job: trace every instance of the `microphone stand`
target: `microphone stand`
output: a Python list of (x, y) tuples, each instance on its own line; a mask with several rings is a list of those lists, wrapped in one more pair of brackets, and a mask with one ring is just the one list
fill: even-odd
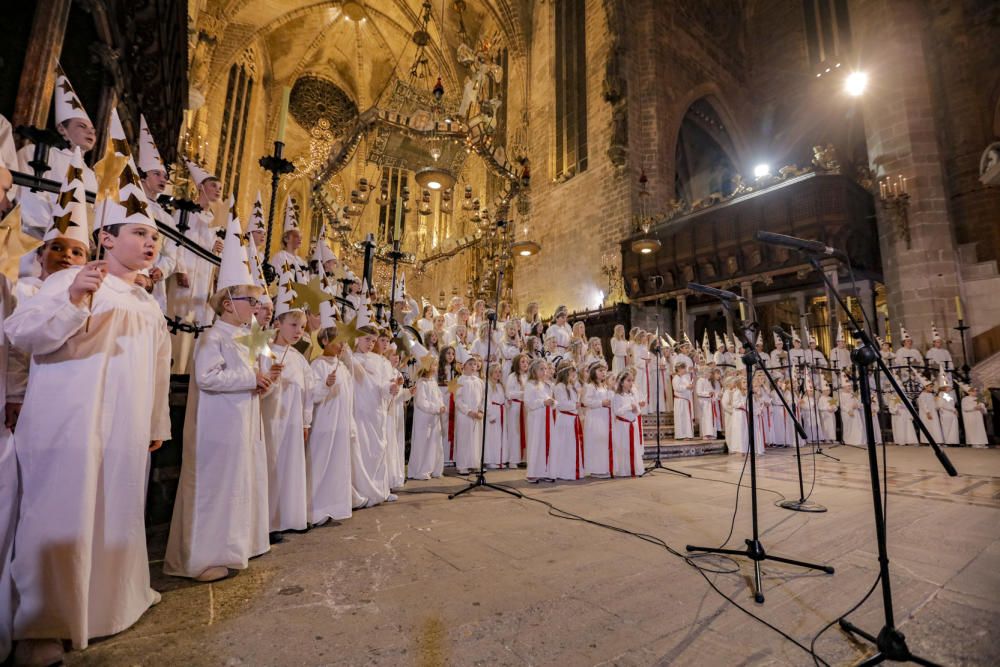
[[(489, 405), (490, 373), (492, 346), (499, 307), (505, 265), (507, 258), (506, 253), (503, 253), (497, 267), (495, 303), (493, 311), (487, 314), (489, 326), (486, 355), (486, 369), (484, 387), (483, 409), (484, 421), (482, 429), (480, 467), (476, 475), (476, 479), (464, 488), (447, 496), (450, 500), (469, 492), (477, 488), (484, 487), (505, 493), (518, 498), (524, 498), (518, 490), (486, 482), (485, 448), (486, 444), (486, 426), (485, 419)], [(502, 235), (507, 222), (499, 218), (496, 222), (498, 230), (498, 236)]]
[[(747, 352), (742, 357), (746, 372), (747, 390), (747, 418), (751, 481), (751, 498), (752, 538), (744, 540), (747, 546), (744, 550), (686, 545), (687, 551), (745, 556), (754, 562), (754, 600), (761, 605), (764, 601), (761, 580), (760, 562), (769, 560), (822, 571), (831, 574), (835, 573), (833, 567), (767, 554), (759, 538), (756, 457), (752, 383), (755, 364), (760, 366), (773, 385), (774, 381), (756, 352), (754, 341), (756, 337), (753, 331), (757, 324), (752, 322), (745, 322), (740, 328)], [(731, 307), (726, 299), (719, 298), (723, 307), (731, 317)], [(784, 398), (779, 392), (783, 404), (788, 408)], [(802, 429), (796, 420), (796, 428)]]
[[(808, 365), (810, 380), (813, 385), (813, 395), (812, 400), (813, 404), (814, 422), (816, 426), (816, 433), (817, 435), (811, 455), (821, 455), (837, 462), (841, 460), (823, 451), (820, 435), (820, 429), (821, 427), (819, 417), (817, 400), (815, 394), (816, 390), (815, 379), (815, 370), (813, 366)], [(799, 363), (800, 375), (803, 379), (803, 387), (804, 387), (803, 361)], [(803, 388), (803, 395), (806, 390)], [(806, 437), (808, 443), (808, 435)]]
[(645, 473), (650, 473), (658, 470), (662, 470), (684, 476), (690, 478), (691, 474), (672, 468), (663, 465), (661, 458), (661, 437), (660, 428), (661, 412), (660, 399), (662, 393), (660, 379), (660, 365), (662, 350), (662, 346), (659, 340), (655, 340), (650, 349), (654, 353), (656, 361), (656, 400), (655, 404), (656, 424), (656, 458), (654, 462), (645, 469)]
[(857, 368), (863, 408), (862, 413), (865, 428), (878, 552), (880, 582), (883, 600), (884, 623), (877, 635), (868, 634), (842, 617), (839, 621), (840, 628), (851, 634), (862, 637), (876, 646), (877, 652), (860, 664), (866, 666), (879, 664), (887, 660), (898, 661), (910, 661), (923, 665), (935, 664), (911, 653), (906, 643), (905, 636), (895, 627), (885, 521), (873, 421), (870, 408), (871, 402), (871, 392), (868, 369), (874, 363), (885, 373), (890, 384), (915, 421), (915, 425), (924, 434), (940, 462), (950, 476), (957, 476), (957, 472), (947, 456), (935, 441), (920, 418), (918, 413), (895, 379), (888, 371), (870, 336), (860, 325), (844, 302), (841, 296), (821, 267), (815, 257), (810, 256), (809, 261), (818, 272), (835, 298), (842, 311), (846, 314), (855, 334), (863, 344), (851, 351), (851, 357)]

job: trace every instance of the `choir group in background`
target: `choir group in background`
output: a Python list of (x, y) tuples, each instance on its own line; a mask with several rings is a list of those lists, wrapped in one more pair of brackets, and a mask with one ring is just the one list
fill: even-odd
[[(224, 201), (220, 180), (193, 161), (187, 166), (202, 208), (188, 217), (185, 237), (222, 257), (218, 267), (161, 234), (157, 225), (176, 230), (180, 217), (157, 204), (169, 176), (144, 122), (133, 153), (113, 111), (110, 142), (94, 170), (81, 157), (96, 146), (94, 127), (65, 77), (60, 74), (55, 103), (57, 126), (70, 147), (51, 151), (47, 177), (61, 183), (60, 193), (3, 190), (0, 215), (20, 215), (25, 254), (3, 257), (15, 268), (0, 280), (5, 424), (0, 445), (0, 662), (16, 640), (18, 665), (57, 662), (66, 640), (75, 648), (130, 627), (161, 597), (150, 585), (143, 512), (151, 454), (172, 437), (168, 401), (170, 372), (190, 376), (182, 434), (182, 464), (163, 567), (166, 574), (208, 583), (233, 575), (292, 533), (346, 520), (356, 511), (395, 501), (398, 490), (441, 477), (450, 466), (463, 475), (484, 468), (517, 470), (533, 483), (638, 477), (644, 474), (644, 420), (673, 425), (673, 440), (724, 441), (732, 454), (796, 445), (795, 429), (782, 404), (790, 405), (812, 443), (864, 444), (863, 411), (887, 414), (893, 443), (917, 446), (923, 439), (896, 397), (880, 390), (870, 406), (860, 401), (843, 329), (828, 360), (809, 331), (795, 332), (788, 350), (777, 336), (770, 351), (758, 337), (757, 352), (776, 377), (775, 389), (758, 370), (748, 385), (741, 344), (726, 334), (705, 332), (698, 346), (687, 335), (616, 326), (608, 339), (593, 336), (561, 306), (544, 321), (536, 303), (516, 309), (457, 297), (440, 305), (408, 295), (402, 274), (382, 318), (376, 317), (372, 287), (340, 261), (322, 235), (305, 249), (294, 199), (284, 205), (279, 249), (270, 260), (277, 279), (264, 281), (265, 221), (259, 193), (244, 224), (232, 197)], [(933, 331), (934, 346), (921, 355), (904, 329), (901, 347), (881, 347), (901, 381), (924, 384), (916, 400), (921, 420), (938, 443), (986, 446), (986, 405), (974, 387), (961, 385), (943, 340)], [(2, 146), (6, 166), (25, 171), (34, 149)], [(84, 191), (99, 191), (96, 207), (85, 202)], [(167, 320), (190, 325), (169, 330)]]

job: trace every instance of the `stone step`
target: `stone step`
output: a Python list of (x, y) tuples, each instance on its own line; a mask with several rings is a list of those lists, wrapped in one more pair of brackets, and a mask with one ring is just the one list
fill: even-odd
[(993, 260), (973, 263), (971, 264), (963, 264), (961, 267), (961, 273), (963, 281), (971, 281), (984, 280), (998, 277), (997, 261)]
[[(723, 454), (728, 451), (724, 440), (713, 440), (707, 441), (698, 439), (681, 441), (660, 439), (661, 459), (700, 456), (714, 454)], [(655, 460), (657, 447), (654, 441), (646, 440), (643, 455), (644, 460)]]

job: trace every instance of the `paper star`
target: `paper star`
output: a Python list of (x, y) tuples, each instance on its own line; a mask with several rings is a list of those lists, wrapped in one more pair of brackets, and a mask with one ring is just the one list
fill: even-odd
[(20, 260), (22, 256), (32, 252), (42, 244), (42, 242), (22, 232), (21, 221), (20, 204), (17, 204), (0, 223), (0, 272), (8, 278), (12, 283), (17, 280)]
[(71, 95), (68, 101), (69, 106), (74, 109), (79, 110), (84, 110), (82, 106), (78, 100), (75, 95)]
[(133, 185), (139, 189), (141, 186), (136, 173), (127, 163), (119, 175), (118, 184), (119, 191), (124, 190), (129, 185)]
[(57, 199), (57, 203), (61, 208), (66, 209), (69, 205), (75, 201), (75, 193), (72, 189), (61, 191)]
[(53, 216), (53, 226), (57, 228), (61, 235), (65, 235), (68, 228), (72, 226), (79, 226), (78, 223), (71, 220), (74, 211), (67, 211), (66, 213), (60, 216)]
[(127, 157), (114, 154), (109, 145), (103, 158), (93, 167), (98, 183), (97, 195), (98, 199), (111, 198), (116, 198), (118, 194), (118, 184), (122, 171), (127, 164)]
[(337, 325), (337, 331), (334, 341), (352, 348), (357, 339), (367, 335), (358, 329), (357, 324), (357, 316), (350, 321), (342, 322)]
[(128, 198), (124, 204), (126, 211), (125, 219), (126, 219), (136, 214), (148, 215), (147, 208), (147, 204), (136, 197), (135, 193), (130, 193)]
[(77, 167), (70, 165), (67, 170), (65, 180), (65, 184), (71, 184), (75, 181), (80, 179), (82, 183), (83, 168)]
[(58, 89), (59, 88), (66, 94), (73, 95), (74, 91), (71, 85), (67, 79), (63, 79), (58, 85)]
[(295, 295), (291, 302), (292, 308), (299, 308), (304, 306), (308, 308), (310, 312), (315, 313), (319, 312), (320, 303), (330, 300), (330, 296), (324, 291), (319, 277), (315, 277), (308, 283), (291, 282), (291, 288)]
[(273, 338), (275, 331), (272, 329), (265, 329), (261, 327), (258, 321), (254, 318), (250, 326), (250, 333), (244, 336), (234, 338), (235, 342), (248, 347), (248, 354), (251, 365), (256, 365), (257, 359), (261, 354), (270, 354), (269, 344)]
[(126, 156), (130, 155), (130, 150), (129, 145), (126, 139), (111, 138), (110, 143), (115, 153), (120, 156)]

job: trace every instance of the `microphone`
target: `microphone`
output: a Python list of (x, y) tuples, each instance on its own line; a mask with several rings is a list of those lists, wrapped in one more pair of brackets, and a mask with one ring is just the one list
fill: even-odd
[(772, 332), (782, 338), (786, 343), (792, 340), (792, 335), (779, 326), (772, 326)]
[(688, 282), (687, 289), (728, 301), (746, 301), (743, 297), (733, 292), (715, 288), (692, 282)]
[(758, 231), (754, 237), (759, 241), (766, 244), (781, 246), (796, 249), (806, 253), (831, 257), (846, 262), (847, 258), (844, 253), (821, 242), (816, 240), (811, 240), (775, 233), (763, 231)]

